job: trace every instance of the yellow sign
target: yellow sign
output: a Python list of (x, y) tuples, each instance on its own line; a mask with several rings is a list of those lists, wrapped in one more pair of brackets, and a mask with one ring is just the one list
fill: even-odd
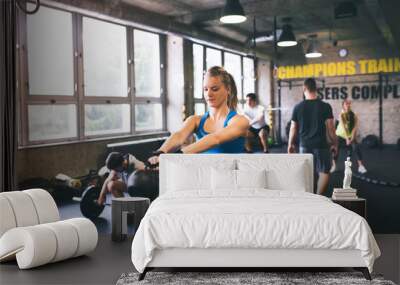
[(365, 59), (356, 61), (345, 61), (337, 62), (319, 63), (302, 65), (288, 66), (282, 66), (278, 68), (278, 78), (281, 79), (308, 78), (306, 77), (328, 77), (352, 75), (384, 73), (393, 72), (400, 72), (400, 58)]

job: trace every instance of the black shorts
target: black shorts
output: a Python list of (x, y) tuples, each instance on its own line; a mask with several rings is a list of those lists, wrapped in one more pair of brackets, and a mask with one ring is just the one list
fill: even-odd
[(330, 150), (327, 148), (313, 148), (301, 147), (300, 145), (300, 153), (308, 153), (313, 154), (314, 168), (314, 170), (318, 173), (329, 173), (332, 165), (332, 158)]
[(256, 137), (263, 128), (268, 134), (270, 130), (270, 127), (267, 125), (266, 125), (260, 128), (254, 128), (250, 126), (249, 129), (249, 131), (253, 133)]

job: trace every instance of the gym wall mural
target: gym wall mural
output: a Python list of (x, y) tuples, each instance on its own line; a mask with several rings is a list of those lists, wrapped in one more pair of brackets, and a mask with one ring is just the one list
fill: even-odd
[(400, 57), (395, 57), (393, 58), (365, 59), (341, 61), (335, 62), (317, 63), (301, 65), (291, 65), (278, 67), (277, 73), (278, 79), (291, 79), (313, 77), (327, 77), (348, 76), (383, 73), (396, 73), (400, 72)]
[(334, 117), (338, 119), (342, 106), (342, 101), (347, 98), (353, 101), (352, 108), (360, 118), (358, 141), (371, 134), (381, 137), (384, 144), (396, 144), (400, 136), (400, 82), (400, 57), (367, 59), (297, 65), (280, 66), (276, 72), (278, 84), (280, 80), (281, 89), (282, 125), (281, 133), (283, 140), (287, 140), (285, 126), (290, 122), (291, 114), (294, 105), (303, 100), (302, 85), (304, 78), (313, 77), (317, 78), (318, 96), (332, 106)]

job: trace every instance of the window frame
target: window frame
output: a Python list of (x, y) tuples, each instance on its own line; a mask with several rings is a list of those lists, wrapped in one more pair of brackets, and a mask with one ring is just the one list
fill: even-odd
[[(131, 69), (132, 75), (131, 77), (134, 95), (132, 99), (133, 103), (133, 110), (131, 110), (132, 126), (133, 132), (136, 134), (145, 134), (150, 132), (146, 130), (142, 131), (136, 131), (135, 116), (135, 106), (141, 104), (161, 104), (163, 113), (162, 117), (163, 119), (162, 125), (162, 129), (156, 129), (151, 131), (160, 132), (166, 130), (167, 126), (166, 117), (166, 98), (167, 94), (166, 81), (166, 56), (167, 42), (166, 35), (159, 34), (159, 41), (160, 49), (159, 47), (160, 59), (160, 97), (142, 97), (136, 96), (136, 87), (134, 86), (135, 80), (135, 75), (134, 66), (135, 65), (131, 64)], [(132, 48), (131, 47), (132, 55), (132, 63), (134, 58), (134, 48), (133, 50), (134, 42), (134, 33), (132, 28), (132, 42), (131, 40)], [(142, 29), (135, 28), (136, 30), (140, 30), (146, 32), (150, 32)]]
[[(72, 8), (61, 8), (46, 4), (42, 4), (43, 7), (61, 11), (71, 13), (72, 17), (73, 66), (74, 92), (73, 96), (65, 95), (42, 95), (38, 94), (34, 95), (29, 95), (29, 75), (28, 56), (27, 29), (27, 15), (17, 10), (17, 36), (16, 57), (17, 93), (18, 110), (17, 115), (19, 130), (18, 148), (55, 145), (109, 139), (123, 138), (155, 134), (166, 132), (167, 123), (166, 106), (166, 98), (167, 94), (166, 83), (166, 36), (162, 33), (135, 27), (134, 25), (125, 24), (118, 22), (118, 20), (103, 19), (99, 13), (99, 17), (77, 12)], [(128, 93), (126, 97), (85, 96), (84, 92), (83, 53), (83, 17), (91, 18), (96, 20), (113, 24), (125, 27), (126, 31), (127, 69), (127, 85)], [(68, 104), (74, 104), (76, 107), (77, 136), (73, 137), (69, 137), (58, 139), (50, 139), (29, 141), (28, 105), (51, 105), (53, 104), (59, 105)], [(135, 93), (134, 56), (134, 30), (140, 30), (154, 34), (159, 37), (160, 66), (160, 97), (137, 97)], [(129, 104), (130, 108), (130, 130), (126, 132), (98, 135), (85, 135), (85, 104), (97, 104), (101, 105), (116, 104)], [(144, 103), (147, 104), (160, 103), (162, 107), (162, 128), (140, 131), (135, 131), (135, 105)]]
[(253, 61), (254, 82), (254, 91), (257, 95), (257, 86), (258, 82), (257, 71), (257, 57), (243, 56), (241, 61), (242, 77), (242, 96), (243, 96), (242, 100), (239, 100), (239, 104), (240, 103), (244, 104), (246, 101), (246, 95), (244, 92), (244, 79), (245, 81), (244, 74), (244, 60), (246, 57), (252, 59)]

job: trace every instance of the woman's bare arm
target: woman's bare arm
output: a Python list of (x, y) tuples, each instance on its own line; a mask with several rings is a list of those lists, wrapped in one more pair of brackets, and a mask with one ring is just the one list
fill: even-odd
[(163, 144), (159, 149), (159, 151), (161, 151), (165, 153), (172, 152), (174, 151), (184, 144), (188, 137), (194, 133), (197, 127), (199, 119), (199, 116), (189, 116), (185, 121), (181, 129), (178, 131), (172, 134)]

